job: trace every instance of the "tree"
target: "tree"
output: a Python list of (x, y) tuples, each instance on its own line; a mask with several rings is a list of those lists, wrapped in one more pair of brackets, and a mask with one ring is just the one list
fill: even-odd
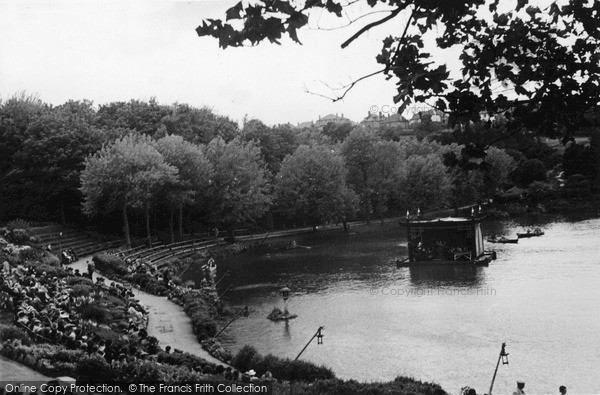
[(329, 121), (323, 128), (322, 133), (330, 138), (332, 142), (336, 143), (344, 141), (349, 135), (354, 128), (354, 126), (350, 122), (339, 124), (334, 123)]
[(79, 180), (80, 173), (84, 166), (84, 159), (101, 148), (107, 137), (103, 130), (89, 124), (81, 110), (89, 112), (87, 105), (81, 106), (74, 106), (74, 101), (54, 109), (49, 113), (41, 116), (29, 124), (25, 134), (23, 147), (14, 157), (14, 168), (8, 176), (28, 190), (31, 197), (39, 199), (44, 202), (47, 209), (58, 208), (60, 221), (65, 224), (68, 207), (79, 205), (81, 197), (78, 189), (80, 185)]
[(248, 222), (252, 223), (265, 214), (271, 205), (270, 186), (268, 180), (268, 174), (260, 155), (260, 149), (252, 143), (245, 143), (238, 138), (226, 143), (222, 138), (217, 137), (208, 144), (205, 149), (205, 155), (212, 165), (214, 172), (210, 181), (209, 196), (207, 207), (210, 218), (213, 223), (224, 227), (228, 230), (230, 241), (234, 241), (234, 226)]
[(291, 217), (301, 220), (305, 220), (313, 226), (313, 231), (322, 222), (343, 220), (344, 224), (351, 213), (351, 209), (356, 200), (346, 184), (346, 170), (343, 157), (338, 153), (326, 146), (300, 146), (294, 153), (284, 159), (279, 173), (276, 178), (276, 193), (278, 205)]
[(513, 174), (514, 179), (516, 184), (521, 187), (526, 187), (530, 184), (535, 181), (546, 181), (546, 170), (543, 163), (537, 159), (528, 159), (518, 165)]
[[(365, 23), (341, 45), (343, 49), (371, 29), (387, 23), (397, 28), (399, 19), (406, 20), (402, 35), (385, 37), (376, 61), (380, 66), (376, 71), (356, 79), (332, 96), (332, 100), (341, 100), (355, 84), (371, 76), (382, 74), (396, 84), (397, 90), (394, 100), (401, 114), (412, 102), (424, 102), (449, 113), (451, 125), (467, 125), (471, 121), (481, 121), (480, 114), (486, 112), (491, 115), (503, 113), (511, 123), (552, 137), (561, 133), (568, 139), (584, 121), (583, 114), (598, 103), (600, 95), (600, 54), (597, 50), (600, 39), (600, 1), (551, 2), (542, 10), (534, 0), (518, 0), (516, 6), (503, 12), (498, 0), (435, 1), (427, 0), (369, 0), (342, 2), (336, 0), (299, 2), (279, 0), (262, 0), (253, 2), (240, 2), (226, 11), (225, 20), (206, 19), (196, 28), (197, 35), (217, 38), (222, 48), (255, 45), (266, 40), (278, 44), (284, 35), (299, 43), (298, 31), (308, 25), (311, 20), (321, 18), (323, 13), (351, 19), (350, 23)], [(451, 75), (446, 65), (436, 61), (436, 55), (423, 43), (433, 35), (438, 52), (457, 46), (461, 49), (459, 59), (462, 63), (462, 75)], [(368, 19), (356, 14), (369, 7), (386, 15), (379, 19)]]
[(450, 191), (449, 200), (457, 215), (459, 207), (466, 205), (471, 205), (476, 203), (482, 198), (484, 189), (484, 176), (482, 172), (478, 170), (465, 170), (458, 166), (449, 169), (450, 183)]
[(407, 159), (405, 164), (406, 168), (401, 185), (406, 207), (416, 207), (422, 210), (430, 208), (443, 206), (448, 200), (450, 189), (450, 181), (446, 169), (438, 155), (434, 154), (430, 154), (425, 156), (412, 156)]
[(0, 200), (4, 204), (0, 204), (0, 215), (21, 216), (27, 216), (30, 208), (21, 204), (28, 195), (21, 184), (12, 182), (7, 176), (13, 168), (15, 155), (21, 151), (26, 137), (26, 131), (30, 124), (40, 116), (50, 111), (48, 106), (35, 96), (21, 93), (1, 103), (0, 108), (0, 186)]
[(370, 177), (372, 186), (371, 188), (375, 211), (381, 219), (387, 211), (390, 200), (399, 200), (401, 197), (399, 192), (401, 183), (403, 179), (405, 170), (405, 165), (404, 161), (405, 153), (402, 147), (399, 143), (392, 141), (379, 141), (374, 145), (375, 161), (371, 168), (372, 176)]
[[(219, 137), (226, 141), (230, 141), (239, 134), (239, 130), (238, 125), (227, 117), (215, 114), (209, 107), (196, 108), (186, 104), (174, 104), (170, 109), (170, 113), (165, 116), (161, 121), (165, 128), (163, 133), (179, 135), (191, 142), (197, 144), (207, 144), (216, 137)], [(163, 138), (163, 135), (158, 136)]]
[(370, 223), (372, 186), (373, 166), (376, 161), (375, 145), (377, 141), (377, 137), (370, 131), (362, 128), (357, 128), (352, 130), (342, 145), (342, 151), (348, 171), (348, 183), (360, 197), (360, 204), (363, 210), (367, 223)]
[(200, 146), (195, 145), (186, 141), (181, 136), (169, 135), (156, 141), (156, 148), (163, 156), (166, 163), (178, 169), (178, 180), (176, 184), (172, 185), (165, 191), (169, 209), (169, 226), (172, 243), (174, 241), (173, 230), (173, 219), (175, 211), (178, 211), (179, 238), (183, 238), (183, 212), (184, 206), (203, 205), (206, 201), (208, 194), (208, 190), (213, 171), (212, 166), (206, 157)]
[(295, 133), (289, 125), (280, 125), (270, 128), (259, 120), (253, 119), (244, 123), (242, 133), (242, 139), (246, 141), (254, 141), (258, 147), (260, 147), (262, 157), (272, 174), (276, 174), (280, 170), (281, 163), (286, 156), (294, 152), (298, 145), (296, 141)]
[(415, 135), (418, 140), (422, 140), (427, 137), (434, 135), (442, 130), (442, 126), (439, 123), (430, 121), (432, 120), (428, 117), (417, 124), (415, 128)]
[(487, 194), (491, 196), (495, 194), (500, 188), (509, 183), (511, 174), (516, 167), (516, 162), (510, 155), (503, 150), (495, 147), (490, 147), (486, 152), (486, 163), (490, 164), (489, 171), (484, 175), (485, 189)]
[(98, 113), (98, 123), (103, 126), (110, 128), (123, 128), (135, 130), (142, 134), (153, 135), (156, 133), (160, 126), (163, 118), (168, 115), (171, 111), (168, 106), (160, 105), (154, 97), (147, 102), (136, 100), (131, 100), (128, 102), (114, 102), (100, 106)]
[(596, 158), (591, 146), (586, 146), (582, 144), (578, 144), (573, 142), (568, 145), (563, 155), (563, 164), (564, 176), (568, 177), (572, 175), (579, 174), (583, 175), (591, 182), (593, 182), (597, 174), (596, 163), (595, 164)]
[(165, 186), (177, 184), (177, 168), (166, 163), (163, 157), (155, 147), (155, 142), (148, 136), (134, 133), (130, 133), (105, 146), (95, 154), (86, 158), (85, 167), (81, 174), (81, 191), (84, 195), (83, 210), (87, 215), (95, 215), (117, 209), (121, 210), (126, 245), (131, 246), (128, 215), (128, 209), (140, 209), (144, 211), (148, 242), (151, 246), (149, 215), (150, 207), (155, 203), (155, 199)]
[(9, 154), (12, 158), (10, 169), (4, 174), (3, 190), (11, 196), (10, 206), (14, 209), (21, 205), (20, 212), (28, 216), (40, 218), (59, 219), (64, 224), (67, 219), (79, 219), (79, 211), (81, 196), (79, 190), (79, 175), (86, 157), (101, 148), (103, 143), (115, 135), (112, 131), (103, 130), (96, 126), (96, 113), (90, 101), (70, 101), (54, 108), (49, 108), (37, 113), (20, 126), (19, 137), (19, 148)]

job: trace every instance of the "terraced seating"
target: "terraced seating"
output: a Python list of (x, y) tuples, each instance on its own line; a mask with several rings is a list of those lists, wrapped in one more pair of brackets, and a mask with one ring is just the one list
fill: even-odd
[(169, 244), (156, 246), (151, 248), (141, 249), (133, 249), (129, 250), (125, 257), (131, 259), (137, 259), (139, 258), (152, 263), (158, 264), (159, 268), (161, 263), (165, 264), (167, 260), (176, 257), (184, 257), (189, 255), (196, 251), (215, 245), (215, 239), (208, 237), (198, 238), (199, 239), (186, 240)]
[(122, 239), (114, 237), (110, 238), (105, 238), (88, 231), (83, 231), (54, 224), (30, 228), (29, 232), (41, 245), (51, 245), (54, 251), (60, 251), (71, 248), (75, 251), (78, 256), (90, 255), (99, 252), (115, 248), (123, 243)]

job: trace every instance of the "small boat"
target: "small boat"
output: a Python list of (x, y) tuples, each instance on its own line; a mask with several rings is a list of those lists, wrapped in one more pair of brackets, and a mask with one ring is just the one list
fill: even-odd
[(518, 238), (525, 238), (536, 237), (544, 235), (544, 232), (539, 228), (535, 228), (532, 232), (531, 229), (528, 229), (526, 233), (517, 233)]
[(518, 243), (519, 238), (517, 237), (518, 238), (496, 237), (491, 237), (487, 238), (487, 241), (491, 243), (504, 243), (502, 244), (509, 243)]
[(268, 319), (272, 321), (287, 321), (291, 319), (297, 318), (297, 314), (291, 314), (286, 310), (282, 311), (278, 308), (274, 308), (272, 312), (267, 316)]

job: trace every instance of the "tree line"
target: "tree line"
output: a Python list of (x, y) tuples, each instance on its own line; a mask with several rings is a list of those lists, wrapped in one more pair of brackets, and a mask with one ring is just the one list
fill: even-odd
[(96, 107), (90, 101), (71, 101), (59, 106), (51, 106), (32, 96), (18, 95), (0, 104), (0, 177), (3, 220), (19, 217), (101, 225), (119, 223), (129, 244), (131, 219), (140, 226), (135, 233), (150, 237), (156, 228), (168, 230), (171, 240), (182, 237), (195, 223), (227, 230), (231, 238), (236, 227), (272, 228), (274, 219), (281, 226), (317, 225), (329, 222), (345, 223), (350, 220), (380, 218), (418, 208), (422, 210), (476, 203), (515, 185), (525, 187), (535, 181), (546, 181), (546, 171), (561, 164), (561, 156), (534, 136), (523, 132), (492, 147), (485, 143), (510, 132), (500, 120), (480, 131), (477, 124), (469, 123), (467, 127), (450, 129), (427, 121), (418, 126), (417, 137), (407, 138), (390, 129), (373, 130), (357, 125), (328, 125), (322, 129), (314, 128), (297, 129), (288, 124), (269, 126), (257, 119), (245, 119), (242, 127), (227, 117), (218, 115), (208, 108), (197, 108), (184, 104), (162, 105), (153, 100), (110, 103)]

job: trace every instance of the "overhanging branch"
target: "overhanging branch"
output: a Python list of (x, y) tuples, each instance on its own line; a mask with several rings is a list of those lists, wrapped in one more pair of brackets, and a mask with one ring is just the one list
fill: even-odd
[(364, 33), (374, 27), (382, 24), (392, 19), (396, 16), (402, 11), (406, 8), (406, 6), (395, 9), (389, 15), (384, 18), (366, 25), (357, 32), (347, 40), (343, 44), (342, 42), (341, 48), (345, 48)]
[(304, 87), (305, 92), (311, 94), (322, 97), (328, 99), (333, 101), (331, 102), (336, 102), (343, 99), (352, 88), (358, 83), (366, 79), (382, 73), (386, 70), (382, 69), (363, 76), (353, 81), (349, 85), (343, 86), (338, 89), (332, 88), (327, 85), (330, 89), (334, 90), (343, 90), (342, 94), (335, 97), (331, 97), (315, 92), (311, 91)]

